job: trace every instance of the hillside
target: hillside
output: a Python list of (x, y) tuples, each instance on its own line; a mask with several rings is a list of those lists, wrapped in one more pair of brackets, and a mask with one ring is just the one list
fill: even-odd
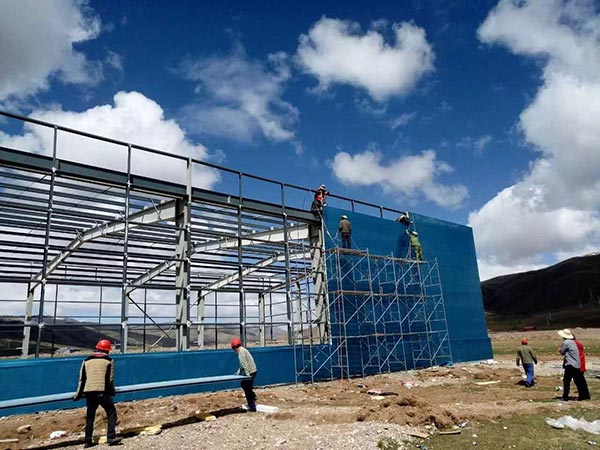
[(549, 318), (563, 318), (568, 321), (578, 321), (573, 325), (592, 326), (600, 314), (600, 253), (569, 259), (543, 269), (497, 277), (481, 283), (484, 304), (487, 314), (492, 316), (492, 321), (508, 318), (514, 319), (527, 317), (531, 324), (542, 321), (551, 326)]
[[(120, 338), (120, 325), (104, 326), (100, 333), (95, 324), (77, 321), (72, 319), (58, 319), (53, 332), (51, 327), (46, 327), (42, 335), (41, 348), (42, 353), (52, 353), (57, 350), (67, 348), (71, 351), (82, 349), (89, 350), (101, 338), (107, 338), (114, 342), (118, 342)], [(0, 356), (14, 356), (20, 354), (20, 349), (22, 342), (22, 317), (6, 316), (0, 316)], [(128, 335), (128, 347), (131, 352), (142, 351), (145, 339), (147, 350), (164, 334), (155, 327), (148, 325), (145, 334), (141, 328), (130, 327)], [(218, 335), (218, 347), (227, 347), (231, 339), (238, 336), (237, 327), (220, 327)], [(170, 329), (168, 337), (162, 337), (154, 350), (172, 350), (175, 346), (174, 330)], [(215, 337), (214, 330), (207, 330), (205, 337), (205, 347), (210, 349), (215, 347)], [(252, 343), (258, 341), (258, 331), (254, 328), (248, 328), (247, 333), (247, 340)], [(31, 352), (37, 339), (38, 327), (33, 327), (31, 331)], [(275, 339), (279, 339), (285, 333), (281, 330), (274, 330)], [(191, 347), (195, 347), (194, 334)], [(48, 318), (49, 323), (52, 318)]]

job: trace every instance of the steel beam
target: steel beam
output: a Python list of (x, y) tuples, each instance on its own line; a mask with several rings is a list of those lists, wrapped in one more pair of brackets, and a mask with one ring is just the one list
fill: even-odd
[[(124, 231), (127, 223), (124, 219), (120, 219), (96, 226), (82, 233), (72, 241), (56, 256), (49, 262), (46, 272), (46, 277), (59, 267), (61, 263), (86, 242), (99, 238)], [(149, 207), (130, 215), (128, 219), (130, 230), (141, 226), (168, 220), (173, 220), (175, 217), (175, 200), (171, 200), (155, 206)], [(41, 271), (31, 279), (31, 283), (30, 290), (34, 290), (42, 282), (43, 276), (43, 272)]]
[[(197, 244), (194, 245), (191, 254), (202, 252), (212, 252), (221, 250), (234, 249), (238, 247), (238, 241), (242, 246), (255, 245), (259, 245), (267, 243), (276, 243), (283, 242), (284, 234), (283, 229), (277, 229), (257, 233), (247, 234), (241, 239), (231, 237)], [(177, 260), (176, 255), (174, 258), (164, 261), (146, 272), (145, 274), (130, 282), (127, 292), (129, 293), (148, 282), (157, 276), (174, 266)], [(293, 240), (308, 239), (308, 225), (303, 224), (292, 227), (288, 227), (288, 239)]]
[(188, 161), (187, 172), (187, 195), (185, 199), (177, 200), (176, 205), (176, 224), (177, 228), (176, 247), (176, 252), (175, 256), (176, 260), (175, 268), (176, 276), (175, 284), (176, 292), (176, 322), (177, 330), (176, 341), (177, 351), (189, 350), (189, 312), (191, 289), (190, 275), (191, 225), (191, 213), (190, 209), (191, 199), (191, 161)]

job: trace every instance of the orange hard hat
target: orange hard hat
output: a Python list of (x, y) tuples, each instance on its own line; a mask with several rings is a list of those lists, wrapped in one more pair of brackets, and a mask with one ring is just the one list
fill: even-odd
[(96, 345), (96, 349), (99, 350), (110, 352), (111, 348), (111, 344), (109, 340), (105, 339), (101, 339)]
[(242, 345), (241, 339), (235, 338), (231, 340), (231, 348), (236, 348)]

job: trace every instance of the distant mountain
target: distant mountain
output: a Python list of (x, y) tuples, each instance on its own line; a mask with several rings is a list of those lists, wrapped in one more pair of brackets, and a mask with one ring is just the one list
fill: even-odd
[[(55, 325), (45, 327), (42, 334), (41, 347), (42, 353), (49, 353), (60, 352), (66, 348), (72, 351), (92, 349), (96, 342), (101, 338), (107, 338), (114, 342), (120, 341), (121, 324), (103, 326), (100, 331), (94, 323), (82, 322), (72, 319), (58, 319)], [(139, 326), (131, 325), (128, 334), (128, 347), (132, 352), (141, 351), (145, 340), (147, 350), (151, 347), (157, 350), (174, 350), (176, 343), (173, 329), (168, 329), (170, 337), (166, 337), (156, 326), (148, 325), (145, 334)], [(23, 318), (14, 316), (0, 316), (0, 356), (18, 355), (22, 344), (23, 328)], [(227, 348), (232, 338), (239, 336), (239, 331), (237, 327), (224, 327), (219, 328), (217, 336), (219, 348)], [(205, 349), (215, 348), (215, 330), (208, 327), (205, 333)], [(258, 341), (258, 331), (255, 327), (247, 329), (246, 337), (249, 344), (254, 346)], [(38, 334), (38, 327), (32, 327), (30, 341), (30, 353), (34, 350)], [(277, 328), (273, 330), (274, 339), (279, 341), (286, 335), (283, 329)], [(196, 334), (192, 333), (192, 349), (196, 349)], [(52, 317), (46, 317), (46, 323), (52, 323)]]
[(585, 256), (572, 258), (543, 269), (497, 277), (481, 283), (484, 305), (486, 311), (500, 315), (532, 315), (551, 311), (577, 308), (588, 310), (592, 308), (600, 310), (600, 253)]

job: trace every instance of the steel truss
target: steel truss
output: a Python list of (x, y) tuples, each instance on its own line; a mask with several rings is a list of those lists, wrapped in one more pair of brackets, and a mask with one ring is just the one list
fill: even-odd
[[(57, 347), (65, 346), (64, 337), (84, 333), (93, 346), (96, 336), (106, 335), (124, 352), (172, 349), (181, 350), (224, 346), (234, 335), (250, 345), (292, 345), (295, 330), (309, 327), (307, 316), (295, 314), (298, 286), (306, 292), (314, 292), (313, 279), (325, 286), (319, 223), (311, 213), (286, 200), (295, 190), (310, 198), (311, 190), (237, 172), (187, 158), (84, 133), (18, 116), (20, 122), (48, 127), (53, 135), (51, 157), (0, 146), (0, 284), (12, 294), (0, 297), (0, 351), (20, 347), (22, 356), (53, 354)], [(95, 141), (120, 145), (127, 158), (122, 171), (92, 166), (60, 158), (62, 134), (85, 136)], [(141, 177), (132, 165), (136, 152), (153, 152), (186, 164), (184, 184)], [(201, 166), (236, 176), (235, 194), (215, 192), (196, 187), (194, 166)], [(257, 180), (272, 187), (280, 203), (247, 198), (243, 193), (243, 185)], [(325, 341), (326, 324), (317, 323), (320, 341)], [(314, 315), (326, 321), (322, 306), (316, 303)], [(327, 301), (321, 292), (319, 302)]]

